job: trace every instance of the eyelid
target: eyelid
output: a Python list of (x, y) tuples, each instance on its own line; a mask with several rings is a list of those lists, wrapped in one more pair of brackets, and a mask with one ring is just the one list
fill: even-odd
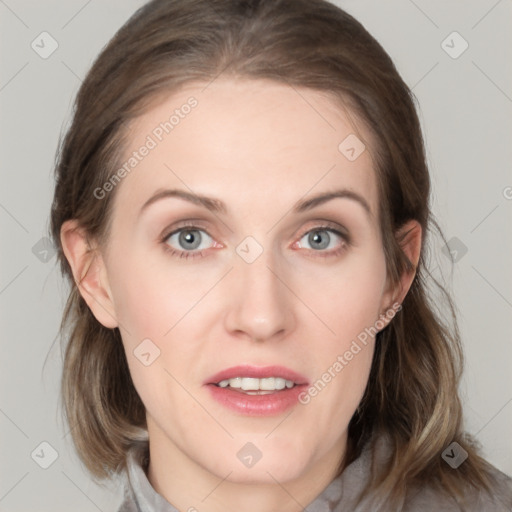
[(214, 247), (219, 248), (225, 247), (222, 244), (218, 243), (213, 236), (209, 233), (207, 229), (202, 226), (200, 220), (188, 219), (190, 220), (179, 222), (177, 224), (173, 224), (171, 228), (167, 228), (159, 238), (159, 244), (163, 245), (164, 251), (168, 253), (173, 257), (178, 258), (186, 258), (184, 259), (203, 257), (206, 249), (201, 250), (187, 251), (176, 249), (167, 243), (167, 240), (174, 235), (189, 228), (190, 231), (202, 231), (206, 233), (208, 237), (210, 237), (214, 243)]
[[(350, 237), (348, 231), (341, 225), (335, 222), (323, 219), (315, 219), (308, 222), (309, 227), (303, 228), (299, 237), (300, 239), (311, 231), (325, 228), (329, 228), (339, 232), (350, 242)], [(181, 229), (187, 228), (199, 228), (207, 233), (212, 239), (213, 237), (204, 225), (206, 223), (201, 219), (189, 219), (184, 221), (180, 221), (165, 229), (160, 236), (160, 240), (169, 238), (168, 237)]]
[(310, 232), (319, 230), (326, 229), (332, 230), (337, 233), (346, 240), (347, 244), (351, 243), (352, 241), (350, 236), (348, 230), (341, 225), (337, 223), (330, 221), (322, 219), (315, 219), (317, 220), (311, 221), (312, 225), (310, 227), (303, 230), (298, 238), (300, 239)]
[(209, 233), (208, 229), (204, 226), (204, 222), (200, 219), (188, 219), (190, 220), (180, 221), (165, 229), (159, 237), (159, 241), (164, 241), (172, 235), (186, 228), (199, 229), (207, 234), (213, 239), (214, 237)]
[[(202, 256), (208, 249), (188, 251), (177, 250), (168, 245), (166, 241), (170, 236), (188, 228), (192, 230), (198, 230), (203, 231), (213, 240), (215, 245), (211, 248), (223, 248), (224, 244), (217, 242), (214, 236), (211, 235), (201, 219), (190, 219), (176, 223), (166, 229), (159, 238), (160, 243), (164, 244), (172, 253)], [(353, 243), (351, 237), (346, 229), (341, 225), (332, 221), (321, 219), (315, 219), (308, 222), (309, 226), (301, 230), (301, 234), (297, 237), (295, 237), (292, 246), (298, 243), (303, 237), (311, 232), (325, 230), (333, 232), (343, 240), (342, 246), (349, 246)], [(316, 251), (307, 249), (307, 251), (312, 251), (322, 257), (334, 256), (345, 247), (333, 250), (325, 251)]]

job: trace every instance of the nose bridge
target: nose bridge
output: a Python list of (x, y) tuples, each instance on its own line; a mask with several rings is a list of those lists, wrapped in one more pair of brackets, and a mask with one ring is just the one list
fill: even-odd
[(227, 321), (227, 328), (232, 331), (245, 332), (248, 337), (255, 340), (264, 340), (283, 332), (291, 327), (292, 313), (291, 295), (282, 281), (286, 281), (279, 270), (280, 266), (279, 254), (275, 253), (270, 246), (265, 248), (251, 237), (247, 237), (236, 249), (237, 254), (232, 278), (236, 283), (232, 290)]

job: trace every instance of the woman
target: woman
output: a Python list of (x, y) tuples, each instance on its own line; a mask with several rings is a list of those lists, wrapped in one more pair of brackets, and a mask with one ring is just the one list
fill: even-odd
[[(455, 320), (452, 330), (438, 318), (426, 290), (430, 277), (425, 266), (427, 231), (436, 226), (429, 209), (430, 184), (419, 123), (412, 95), (383, 49), (354, 18), (324, 0), (154, 0), (143, 7), (123, 26), (99, 56), (78, 92), (73, 122), (63, 142), (57, 165), (51, 228), (64, 274), (74, 282), (61, 327), (69, 326), (62, 384), (63, 401), (77, 451), (94, 478), (127, 474), (125, 500), (118, 511), (314, 510), (511, 510), (511, 479), (482, 459), (473, 439), (464, 432), (457, 388), (462, 369), (461, 347)], [(449, 296), (445, 306), (454, 314)]]

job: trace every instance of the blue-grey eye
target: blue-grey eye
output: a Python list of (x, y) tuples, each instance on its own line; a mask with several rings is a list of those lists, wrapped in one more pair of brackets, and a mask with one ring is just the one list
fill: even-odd
[[(303, 236), (301, 240), (306, 238), (308, 243), (312, 249), (319, 250), (330, 248), (334, 248), (336, 241), (336, 237), (341, 239), (341, 236), (334, 231), (329, 229), (315, 229), (310, 231)], [(333, 236), (334, 234), (334, 246), (330, 246), (330, 244), (333, 240)], [(301, 241), (301, 247), (305, 247)]]
[(203, 243), (203, 237), (205, 236), (211, 240), (211, 237), (207, 233), (202, 230), (182, 228), (171, 234), (167, 239), (167, 243), (171, 244), (172, 239), (177, 236), (178, 247), (174, 247), (180, 250), (189, 250), (204, 249), (208, 247), (200, 247), (201, 243)]

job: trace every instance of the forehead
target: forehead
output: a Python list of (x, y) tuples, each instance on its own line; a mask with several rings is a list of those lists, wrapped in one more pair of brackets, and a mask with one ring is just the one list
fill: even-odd
[(377, 209), (376, 186), (371, 151), (370, 135), (356, 117), (326, 94), (314, 90), (263, 80), (218, 79), (210, 83), (191, 84), (163, 98), (133, 122), (127, 137), (128, 147), (121, 163), (125, 170), (116, 197), (116, 210), (129, 202), (131, 210), (137, 210), (157, 189), (178, 188), (220, 198), (237, 210), (237, 206), (251, 207), (253, 211), (267, 210), (274, 204), (283, 209), (310, 195), (342, 187), (357, 192), (365, 197), (374, 215)]

